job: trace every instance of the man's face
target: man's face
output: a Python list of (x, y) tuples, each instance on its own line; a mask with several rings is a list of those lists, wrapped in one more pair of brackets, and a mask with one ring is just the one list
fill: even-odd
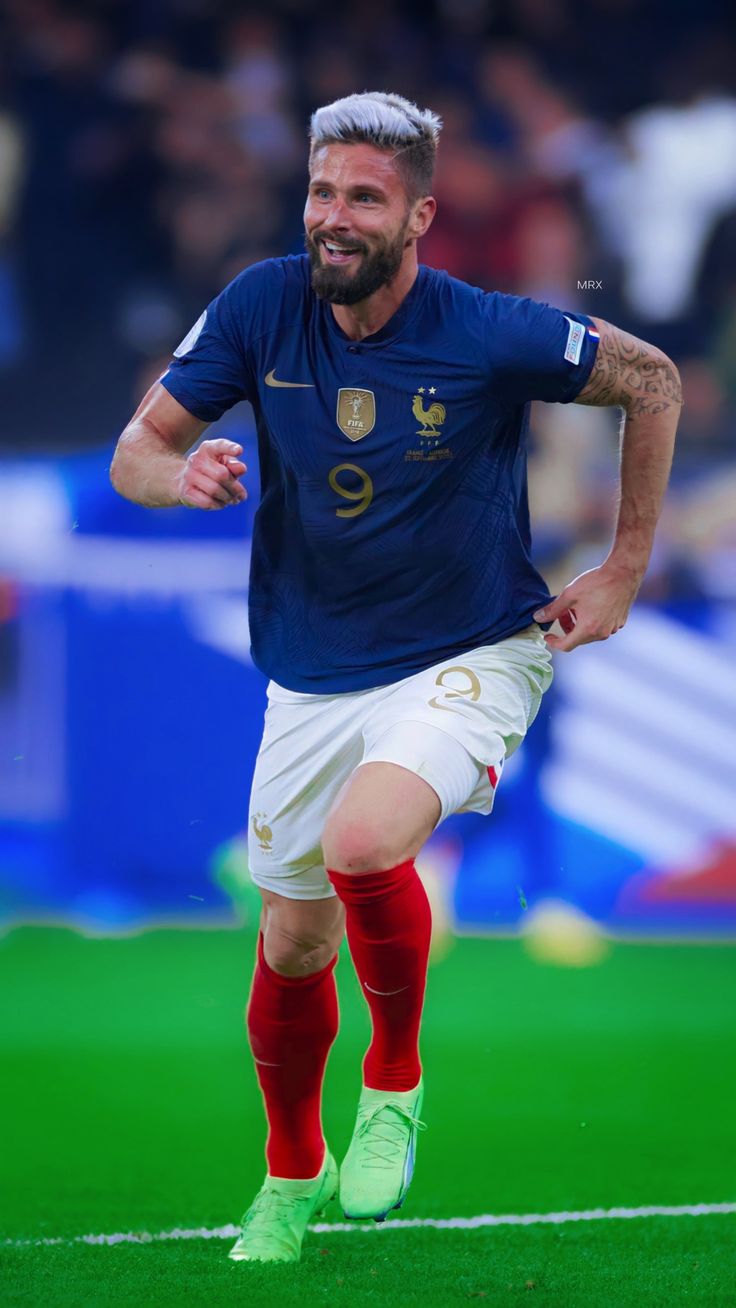
[(311, 160), (309, 191), (304, 215), (306, 248), (311, 261), (313, 289), (318, 296), (336, 304), (354, 304), (365, 299), (394, 278), (402, 262), (411, 215), (411, 208), (402, 179), (393, 162), (391, 154), (366, 144), (332, 144), (318, 149)]

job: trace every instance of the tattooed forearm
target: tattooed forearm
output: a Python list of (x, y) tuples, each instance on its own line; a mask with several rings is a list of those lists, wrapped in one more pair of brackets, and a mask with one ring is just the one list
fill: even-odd
[(578, 403), (601, 406), (618, 405), (625, 409), (625, 419), (621, 433), (620, 494), (614, 540), (607, 564), (622, 569), (639, 583), (645, 571), (668, 480), (679, 413), (682, 402), (679, 373), (667, 356), (656, 348), (601, 320), (593, 320), (601, 335), (596, 359), (588, 381), (577, 399)]
[(595, 406), (621, 405), (630, 417), (654, 417), (672, 410), (674, 415), (682, 404), (682, 397), (679, 374), (670, 359), (659, 349), (602, 320), (593, 320), (601, 335), (595, 362), (587, 383), (577, 398), (576, 403)]

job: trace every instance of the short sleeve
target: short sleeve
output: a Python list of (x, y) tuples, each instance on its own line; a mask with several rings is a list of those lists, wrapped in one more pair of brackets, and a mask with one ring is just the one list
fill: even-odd
[(202, 422), (213, 422), (240, 400), (251, 398), (251, 386), (246, 350), (246, 334), (248, 330), (248, 296), (243, 294), (243, 277), (242, 273), (213, 300), (177, 348), (167, 370), (160, 379), (161, 383), (178, 402)]
[(486, 338), (491, 374), (491, 390), (510, 403), (524, 403), (534, 400), (568, 403), (575, 400), (587, 382), (595, 360), (599, 336), (590, 318), (578, 313), (566, 312), (528, 298), (491, 294), (484, 297)]

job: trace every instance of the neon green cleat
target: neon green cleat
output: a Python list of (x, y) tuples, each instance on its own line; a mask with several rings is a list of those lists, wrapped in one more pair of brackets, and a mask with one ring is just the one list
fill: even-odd
[(299, 1262), (302, 1243), (309, 1222), (322, 1211), (337, 1192), (338, 1172), (336, 1163), (327, 1151), (322, 1172), (315, 1179), (297, 1180), (267, 1176), (264, 1184), (242, 1220), (242, 1232), (228, 1255), (234, 1261)]
[(339, 1199), (345, 1215), (349, 1219), (372, 1219), (378, 1222), (384, 1221), (390, 1211), (401, 1206), (407, 1193), (413, 1175), (418, 1131), (427, 1128), (419, 1119), (423, 1098), (423, 1080), (416, 1087), (408, 1092), (382, 1091), (364, 1087), (360, 1098), (355, 1130), (340, 1172)]

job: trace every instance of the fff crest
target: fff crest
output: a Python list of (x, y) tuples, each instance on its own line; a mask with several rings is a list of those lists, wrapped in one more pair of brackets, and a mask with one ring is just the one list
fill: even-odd
[(376, 414), (375, 397), (373, 391), (353, 388), (340, 388), (338, 392), (336, 421), (340, 429), (351, 441), (356, 442), (371, 432), (375, 424)]

